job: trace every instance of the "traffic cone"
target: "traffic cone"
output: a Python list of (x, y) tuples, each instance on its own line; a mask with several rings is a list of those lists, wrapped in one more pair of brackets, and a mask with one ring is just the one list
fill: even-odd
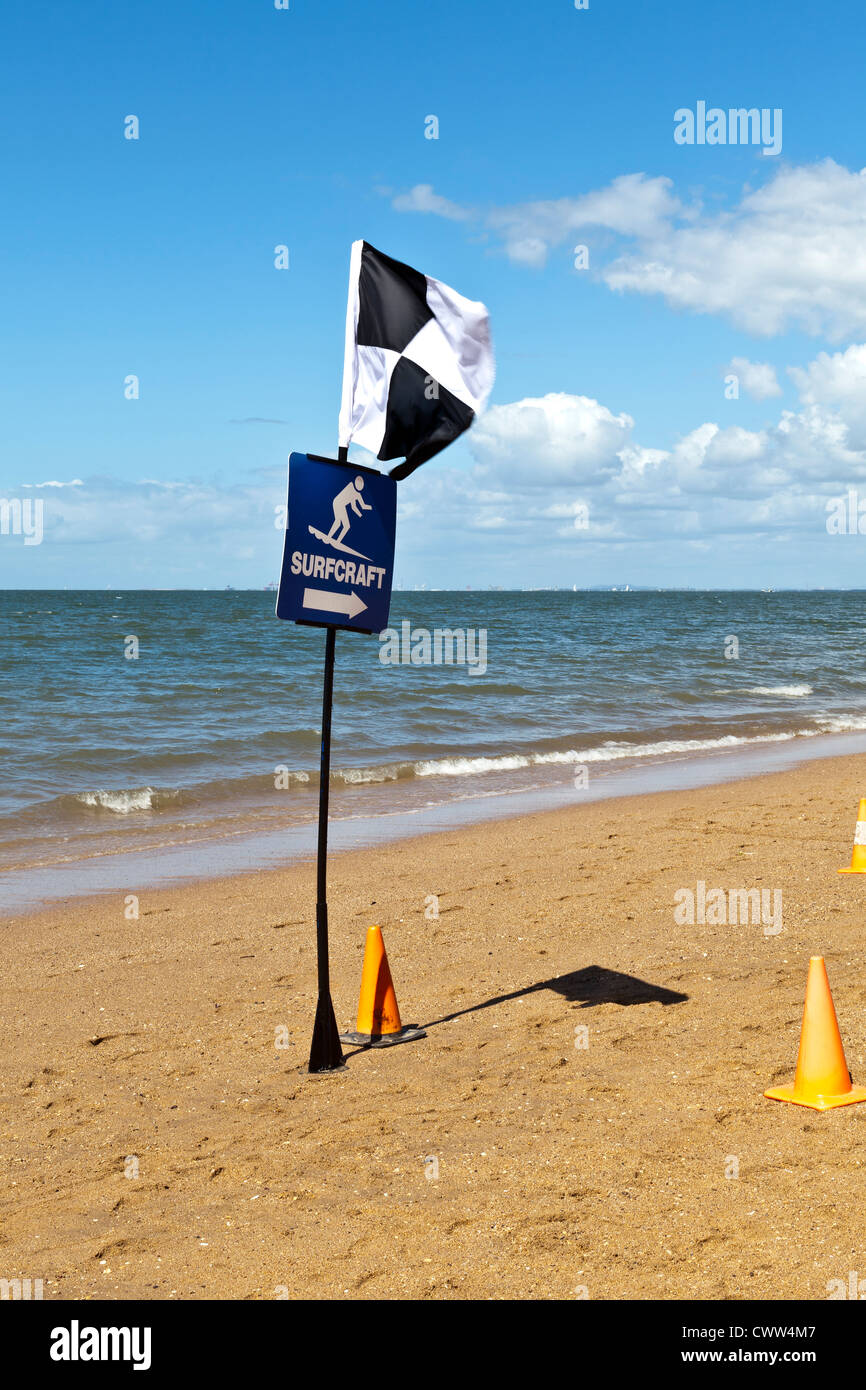
[(845, 874), (850, 873), (866, 873), (866, 797), (859, 800), (858, 818), (855, 830), (851, 864), (849, 867), (840, 869), (836, 872)]
[(775, 1087), (765, 1091), (765, 1097), (791, 1102), (819, 1110), (825, 1110), (866, 1100), (866, 1087), (852, 1085), (847, 1066), (823, 956), (814, 956), (810, 960), (805, 1003), (794, 1086)]
[(342, 1042), (378, 1047), (389, 1046), (426, 1036), (425, 1030), (414, 1026), (402, 1026), (400, 1015), (381, 930), (377, 924), (368, 928), (365, 947), (356, 1031), (343, 1033), (339, 1036)]

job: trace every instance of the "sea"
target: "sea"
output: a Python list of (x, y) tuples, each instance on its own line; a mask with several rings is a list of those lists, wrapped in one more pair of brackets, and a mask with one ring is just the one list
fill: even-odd
[[(620, 591), (395, 591), (388, 635), (337, 632), (334, 692), (330, 839), (335, 850), (601, 797), (707, 784), (789, 765), (803, 758), (866, 751), (866, 592)], [(276, 620), (272, 591), (27, 591), (0, 591), (0, 916), (8, 918), (62, 898), (121, 892), (313, 859), (318, 796), (324, 632)]]

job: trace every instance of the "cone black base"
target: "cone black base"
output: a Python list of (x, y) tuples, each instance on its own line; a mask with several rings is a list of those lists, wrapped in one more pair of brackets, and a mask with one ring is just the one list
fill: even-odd
[(408, 1025), (403, 1027), (396, 1033), (377, 1035), (373, 1035), (354, 1032), (343, 1032), (339, 1036), (341, 1042), (356, 1046), (387, 1047), (426, 1037), (426, 1032), (423, 1028)]
[(332, 1002), (329, 995), (320, 995), (318, 1000), (308, 1067), (309, 1074), (335, 1070), (345, 1066)]

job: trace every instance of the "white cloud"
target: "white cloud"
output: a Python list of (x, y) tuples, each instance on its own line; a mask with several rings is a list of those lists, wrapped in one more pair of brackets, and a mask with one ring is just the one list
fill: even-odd
[(578, 197), (535, 202), (491, 211), (487, 223), (503, 237), (507, 254), (514, 260), (543, 265), (550, 249), (586, 228), (597, 226), (622, 235), (644, 238), (660, 234), (673, 216), (684, 211), (671, 191), (673, 181), (664, 177), (650, 178), (641, 173), (619, 176), (608, 187)]
[(822, 352), (805, 369), (789, 367), (789, 373), (805, 403), (811, 406), (828, 407), (838, 412), (848, 425), (848, 444), (859, 449), (866, 448), (866, 344), (854, 344), (844, 351), (833, 354)]
[(592, 259), (605, 283), (614, 290), (661, 296), (675, 309), (722, 315), (752, 334), (767, 336), (794, 328), (836, 340), (866, 331), (866, 171), (851, 171), (829, 159), (812, 165), (775, 168), (759, 189), (747, 188), (734, 208), (708, 211), (695, 202), (684, 204), (674, 193), (671, 179), (636, 173), (619, 176), (606, 187), (574, 197), (538, 201), (476, 213), (434, 193), (431, 185), (422, 185), (395, 200), (394, 207), (466, 220), (478, 218), (501, 239), (506, 254), (515, 262), (538, 267), (568, 238), (600, 229), (627, 242), (605, 265), (598, 250)]
[(725, 315), (741, 328), (758, 335), (772, 335), (792, 328), (836, 339), (866, 329), (866, 171), (854, 173), (828, 159), (820, 164), (796, 168), (780, 168), (760, 189), (746, 192), (734, 210), (698, 215), (689, 226), (667, 225), (610, 264), (602, 274), (610, 288), (662, 295), (672, 307)]
[(592, 398), (551, 392), (542, 398), (529, 399), (490, 408), (475, 425), (469, 438), (472, 450), (482, 466), (482, 476), (488, 473), (498, 479), (512, 479), (530, 487), (538, 487), (603, 479), (615, 469), (617, 451), (626, 443), (634, 422), (627, 414), (615, 415)]
[(562, 518), (573, 518), (582, 516), (587, 506), (586, 502), (582, 500), (568, 502), (556, 503), (541, 510), (538, 514), (543, 517)]
[[(672, 181), (665, 177), (651, 178), (642, 173), (621, 175), (605, 188), (574, 198), (544, 200), (487, 211), (483, 216), (487, 225), (503, 238), (507, 255), (513, 260), (532, 265), (543, 265), (551, 249), (584, 228), (597, 226), (625, 236), (646, 237), (659, 234), (674, 215), (690, 216), (672, 193)], [(455, 220), (468, 220), (480, 215), (435, 193), (431, 184), (419, 185), (393, 199), (392, 204), (396, 211), (429, 213)]]
[(431, 184), (417, 184), (407, 193), (398, 195), (393, 198), (392, 205), (396, 211), (434, 214), (450, 220), (465, 220), (472, 216), (471, 211), (435, 193)]
[[(558, 392), (493, 407), (476, 422), (464, 441), (475, 461), (457, 468), (448, 453), (399, 486), (399, 548), (405, 565), (422, 564), (450, 577), (452, 560), (466, 555), (488, 579), (535, 573), (538, 566), (564, 564), (568, 574), (574, 557), (603, 556), (606, 547), (647, 547), (664, 571), (666, 542), (714, 548), (716, 562), (729, 567), (728, 546), (757, 542), (756, 555), (768, 540), (824, 541), (827, 502), (856, 486), (866, 495), (866, 342), (789, 370), (800, 404), (758, 430), (711, 420), (689, 428), (667, 449), (643, 441), (632, 417), (589, 397)], [(44, 544), (20, 552), (28, 577), (47, 575), (60, 582), (69, 569), (68, 545), (87, 550), (94, 576), (165, 585), (243, 572), (263, 580), (277, 576), (282, 539), (274, 524), (274, 508), (284, 502), (284, 469), (265, 470), (230, 485), (200, 480), (146, 480), (130, 484), (99, 477), (45, 491)]]
[[(865, 393), (856, 386), (866, 372), (866, 344), (831, 357), (823, 353), (805, 368), (790, 371), (801, 392), (800, 408), (781, 411), (776, 422), (758, 430), (707, 421), (687, 431), (667, 450), (639, 443), (632, 418), (587, 397), (556, 393), (493, 407), (473, 428), (467, 440), (478, 465), (472, 475), (452, 474), (447, 487), (440, 480), (435, 512), (446, 527), (461, 528), (461, 517), (472, 516), (471, 529), (507, 529), (512, 544), (536, 551), (542, 536), (568, 554), (569, 547), (689, 538), (701, 546), (720, 537), (823, 536), (827, 500), (866, 482)], [(585, 508), (589, 518), (586, 528), (565, 524)]]
[[(196, 550), (204, 541), (217, 552), (236, 554), (241, 543), (261, 537), (263, 524), (273, 524), (274, 507), (284, 500), (284, 475), (274, 481), (225, 487), (212, 482), (148, 480), (130, 484), (106, 477), (75, 481), (46, 500), (44, 518), (45, 548), (59, 544), (117, 546), (121, 552), (138, 553), (144, 561), (146, 548), (156, 545), (173, 550), (173, 560), (181, 557), (185, 548)], [(278, 537), (273, 550), (279, 550)]]
[(727, 375), (732, 373), (737, 376), (739, 384), (746, 393), (757, 400), (763, 400), (782, 395), (782, 390), (777, 378), (775, 369), (771, 364), (754, 362), (744, 357), (734, 357), (725, 371)]
[(58, 481), (46, 481), (34, 484), (24, 483), (21, 487), (38, 489), (49, 488), (54, 488), (79, 487), (83, 485), (81, 479), (73, 479), (68, 482)]

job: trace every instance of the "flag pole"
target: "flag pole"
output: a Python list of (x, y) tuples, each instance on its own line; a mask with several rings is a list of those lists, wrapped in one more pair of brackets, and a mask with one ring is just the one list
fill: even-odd
[[(317, 854), (317, 891), (316, 916), (318, 988), (318, 999), (308, 1067), (310, 1073), (335, 1070), (345, 1066), (330, 992), (327, 887), (327, 851), (331, 733), (335, 652), (335, 628), (330, 626), (326, 630), (325, 661), (324, 665)], [(347, 462), (348, 448), (339, 447), (338, 461)]]

